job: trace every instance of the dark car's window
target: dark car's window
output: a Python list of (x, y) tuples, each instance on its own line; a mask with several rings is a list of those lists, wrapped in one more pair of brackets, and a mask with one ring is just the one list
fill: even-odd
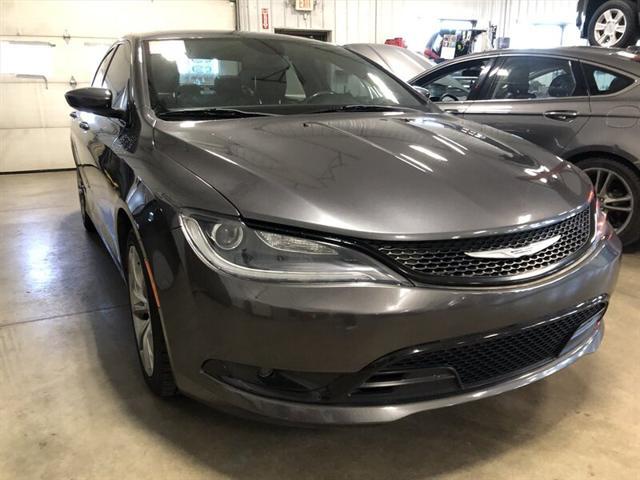
[(632, 84), (634, 80), (626, 76), (591, 64), (583, 64), (584, 69), (591, 96), (592, 95), (603, 95), (616, 93), (626, 88)]
[(478, 85), (479, 78), (486, 70), (490, 65), (491, 59), (479, 59), (450, 67), (444, 69), (434, 77), (430, 76), (421, 81), (416, 82), (417, 85), (429, 90), (431, 100), (438, 102), (465, 101)]
[(395, 80), (383, 71), (353, 53), (341, 48), (326, 45), (287, 39), (237, 37), (222, 38), (147, 41), (145, 46), (151, 105), (158, 112), (172, 110), (225, 107), (254, 107), (262, 111), (283, 111), (282, 106), (353, 105), (400, 106), (425, 109), (423, 104), (409, 88)]
[(492, 88), (488, 95), (489, 99), (541, 99), (571, 97), (579, 93), (578, 84), (575, 78), (570, 60), (547, 57), (517, 56), (515, 57), (507, 57), (502, 65), (492, 74), (494, 81)]
[(127, 97), (127, 87), (130, 75), (131, 55), (131, 51), (128, 43), (124, 43), (119, 45), (107, 70), (104, 80), (103, 86), (111, 91), (112, 95), (112, 107), (123, 111), (126, 107)]
[(115, 50), (116, 49), (110, 49), (103, 59), (97, 69), (91, 84), (92, 87), (101, 87), (103, 83), (105, 73), (109, 65), (111, 59)]

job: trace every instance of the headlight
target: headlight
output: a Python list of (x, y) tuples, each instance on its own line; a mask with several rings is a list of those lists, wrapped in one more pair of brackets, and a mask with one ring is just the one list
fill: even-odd
[(375, 282), (397, 284), (409, 284), (404, 278), (363, 253), (337, 245), (294, 236), (252, 229), (239, 221), (181, 214), (180, 219), (183, 232), (188, 242), (198, 257), (211, 268), (239, 277), (265, 281), (316, 283), (339, 282)]

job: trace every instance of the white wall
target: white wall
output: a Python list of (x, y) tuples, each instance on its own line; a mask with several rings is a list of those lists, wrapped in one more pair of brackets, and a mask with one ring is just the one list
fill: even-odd
[[(72, 75), (80, 86), (87, 86), (99, 61), (113, 41), (126, 33), (170, 29), (208, 29), (231, 30), (235, 29), (235, 6), (228, 0), (0, 0), (0, 73), (0, 94), (0, 172), (34, 170), (73, 167), (69, 143), (69, 109), (64, 100), (63, 93), (70, 89), (69, 81)], [(17, 73), (42, 73), (48, 78), (48, 89), (43, 80), (18, 78)], [(68, 42), (62, 38), (65, 32), (71, 37)], [(30, 45), (14, 42), (38, 42)]]
[(238, 0), (240, 30), (265, 31), (261, 26), (261, 8), (269, 8), (270, 18), (269, 31), (280, 28), (327, 30), (331, 32), (331, 41), (340, 44), (359, 42), (383, 43), (385, 39), (402, 36), (413, 50), (423, 50), (428, 38), (438, 27), (440, 19), (475, 19), (486, 26), (489, 21), (498, 25), (498, 36), (515, 37), (532, 23), (564, 21), (568, 24), (563, 44), (574, 44), (580, 42), (575, 22), (576, 0), (317, 0), (314, 12), (305, 15), (294, 10), (292, 0)]

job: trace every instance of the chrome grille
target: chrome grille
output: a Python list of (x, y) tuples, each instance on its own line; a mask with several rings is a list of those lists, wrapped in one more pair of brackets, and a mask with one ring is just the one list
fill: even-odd
[[(443, 281), (447, 283), (465, 283), (476, 278), (480, 281), (503, 280), (531, 273), (555, 265), (562, 264), (573, 256), (587, 247), (593, 226), (592, 210), (587, 208), (565, 220), (545, 227), (510, 234), (464, 239), (421, 242), (372, 242), (368, 245), (396, 264), (411, 277), (418, 280), (431, 281)], [(496, 259), (471, 257), (464, 253), (524, 247), (533, 243), (549, 239), (556, 236), (561, 236), (556, 243), (535, 254), (518, 258)]]

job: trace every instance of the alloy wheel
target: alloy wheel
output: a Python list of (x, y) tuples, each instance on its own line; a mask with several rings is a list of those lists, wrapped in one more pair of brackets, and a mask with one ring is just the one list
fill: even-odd
[(617, 233), (622, 232), (628, 225), (632, 218), (634, 210), (634, 199), (631, 188), (625, 179), (614, 171), (605, 168), (597, 167), (591, 167), (583, 170), (591, 180), (594, 186), (596, 194), (603, 210), (607, 215), (609, 221)]
[(618, 44), (627, 30), (628, 26), (628, 21), (623, 11), (619, 9), (613, 8), (614, 9), (605, 10), (598, 18), (595, 25), (594, 34), (596, 42), (601, 46), (606, 47), (612, 47)]
[(153, 333), (152, 327), (150, 308), (146, 282), (140, 257), (135, 246), (131, 245), (128, 252), (128, 283), (132, 316), (135, 335), (139, 354), (145, 373), (149, 376), (153, 376), (154, 366)]

